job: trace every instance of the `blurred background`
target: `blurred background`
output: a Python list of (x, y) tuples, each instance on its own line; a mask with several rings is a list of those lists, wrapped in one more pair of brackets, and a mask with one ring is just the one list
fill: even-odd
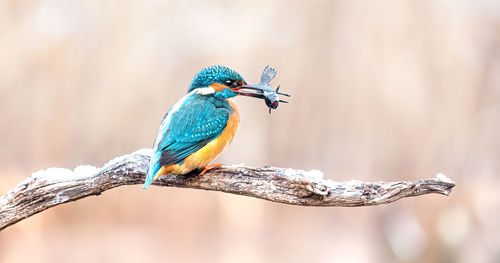
[(277, 68), (278, 74), (272, 84), (293, 95), (291, 102), (269, 115), (263, 102), (245, 98), (235, 98), (241, 113), (240, 128), (234, 141), (218, 160), (226, 164), (270, 165), (323, 171), (326, 178), (339, 181), (353, 179), (369, 181), (430, 178), (440, 171), (458, 183), (451, 196), (427, 195), (377, 207), (349, 208), (312, 208), (283, 205), (246, 197), (197, 190), (153, 187), (144, 192), (139, 185), (109, 190), (102, 195), (59, 206), (27, 219), (0, 232), (0, 262), (238, 262), (500, 262), (500, 180), (500, 139), (500, 2), (493, 0), (467, 1), (436, 0), (416, 1), (201, 1), (3, 0), (0, 7), (0, 196), (33, 172), (50, 167), (73, 168), (81, 164), (101, 166), (112, 158), (152, 145), (163, 114), (185, 93), (194, 74), (203, 67), (216, 64), (226, 65), (241, 73), (249, 82), (258, 81), (263, 68), (268, 64)]

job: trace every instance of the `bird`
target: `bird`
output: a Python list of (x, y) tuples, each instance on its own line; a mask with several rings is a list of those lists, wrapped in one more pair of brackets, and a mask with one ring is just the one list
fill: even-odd
[[(196, 74), (188, 88), (187, 93), (172, 106), (163, 117), (153, 148), (152, 156), (150, 160), (146, 178), (143, 188), (147, 189), (152, 183), (162, 175), (177, 174), (187, 174), (194, 170), (201, 170), (201, 174), (222, 164), (209, 164), (230, 144), (236, 133), (240, 119), (238, 109), (232, 98), (238, 95), (253, 97), (262, 99), (263, 87), (257, 84), (248, 84), (240, 74), (230, 68), (220, 65), (205, 67)], [(248, 90), (256, 91), (257, 93), (252, 92)]]

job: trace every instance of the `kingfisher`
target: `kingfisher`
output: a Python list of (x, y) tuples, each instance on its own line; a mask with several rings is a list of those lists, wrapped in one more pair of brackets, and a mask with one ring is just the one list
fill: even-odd
[[(154, 145), (145, 183), (143, 188), (147, 189), (151, 183), (163, 175), (176, 174), (186, 174), (194, 170), (201, 170), (201, 176), (207, 171), (222, 164), (210, 164), (230, 143), (234, 137), (240, 120), (239, 112), (232, 98), (239, 95), (263, 99), (262, 94), (265, 88), (257, 84), (248, 84), (239, 73), (225, 66), (217, 65), (205, 68), (197, 73), (189, 86), (187, 94), (174, 104), (163, 117)], [(257, 91), (257, 94), (248, 90)]]

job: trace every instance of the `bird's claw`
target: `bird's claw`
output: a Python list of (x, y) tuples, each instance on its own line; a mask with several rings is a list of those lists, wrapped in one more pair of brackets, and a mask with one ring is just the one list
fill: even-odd
[(213, 164), (205, 166), (204, 168), (200, 174), (200, 176), (204, 175), (206, 172), (212, 169), (217, 167), (222, 166), (222, 163), (215, 163), (217, 164)]

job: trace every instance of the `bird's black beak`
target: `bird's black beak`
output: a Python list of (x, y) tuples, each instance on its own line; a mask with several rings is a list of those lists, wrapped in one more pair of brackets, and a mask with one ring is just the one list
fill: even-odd
[[(246, 84), (232, 89), (232, 91), (236, 92), (239, 95), (247, 96), (257, 98), (264, 99), (264, 95), (263, 94), (265, 87), (262, 86), (257, 84)], [(251, 92), (247, 90), (253, 90), (257, 92)]]
[[(285, 96), (290, 97), (290, 95), (286, 93), (283, 93), (276, 90), (276, 91), (271, 89), (271, 88), (262, 85), (249, 83), (235, 88), (233, 89), (232, 90), (240, 95), (252, 97), (256, 98), (265, 99), (264, 92), (274, 92), (280, 95), (284, 95)], [(246, 90), (252, 90), (256, 92), (250, 92)]]

